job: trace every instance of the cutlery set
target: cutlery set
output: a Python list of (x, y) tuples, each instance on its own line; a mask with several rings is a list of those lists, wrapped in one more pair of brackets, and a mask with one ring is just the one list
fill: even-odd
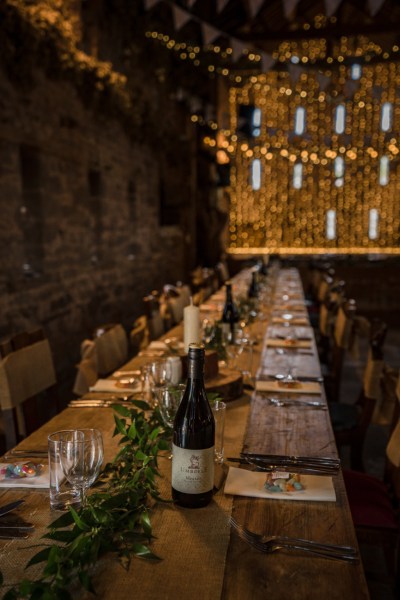
[(291, 551), (298, 551), (316, 557), (325, 558), (344, 561), (352, 563), (359, 563), (358, 551), (353, 547), (326, 543), (316, 542), (316, 541), (277, 535), (264, 535), (253, 532), (241, 525), (232, 517), (230, 517), (229, 523), (237, 532), (240, 538), (247, 542), (250, 546), (263, 553), (268, 554), (282, 550)]
[(8, 515), (22, 504), (25, 500), (21, 499), (0, 507), (0, 539), (12, 539), (19, 538), (26, 539), (30, 533), (34, 530), (34, 524), (26, 522), (22, 520), (10, 519)]
[(340, 459), (325, 457), (314, 457), (290, 456), (267, 454), (259, 454), (242, 452), (239, 457), (233, 457), (226, 459), (230, 462), (236, 462), (244, 465), (248, 464), (254, 467), (259, 471), (269, 472), (279, 470), (286, 472), (300, 472), (305, 474), (322, 475), (336, 475), (340, 468)]
[(287, 398), (280, 399), (280, 398), (267, 397), (265, 400), (274, 406), (279, 407), (283, 407), (287, 406), (294, 407), (309, 407), (315, 409), (324, 411), (328, 410), (327, 405), (322, 402), (316, 401), (301, 400), (297, 399)]

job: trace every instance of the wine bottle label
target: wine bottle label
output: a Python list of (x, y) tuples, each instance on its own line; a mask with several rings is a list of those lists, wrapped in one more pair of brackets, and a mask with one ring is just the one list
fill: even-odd
[(173, 444), (172, 450), (173, 454), (172, 465), (172, 487), (179, 492), (190, 494), (199, 494), (207, 492), (213, 488), (214, 482), (214, 446), (206, 449), (200, 449), (196, 450), (190, 449), (184, 449)]

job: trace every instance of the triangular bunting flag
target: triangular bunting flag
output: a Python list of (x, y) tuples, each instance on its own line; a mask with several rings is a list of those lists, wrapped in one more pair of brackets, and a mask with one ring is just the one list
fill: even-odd
[(248, 0), (250, 15), (252, 18), (255, 17), (260, 10), (263, 4), (264, 4), (264, 0)]
[(267, 72), (272, 68), (276, 61), (275, 60), (272, 56), (266, 53), (261, 53), (261, 69), (263, 73)]
[(216, 6), (217, 12), (218, 13), (222, 12), (226, 5), (228, 4), (229, 0), (217, 0)]
[(215, 39), (221, 35), (221, 31), (211, 26), (207, 23), (203, 22), (201, 22), (201, 26), (203, 38), (204, 45), (206, 45), (212, 43)]
[(160, 2), (160, 0), (144, 0), (144, 4), (145, 10), (151, 10), (154, 6)]
[(236, 62), (242, 55), (246, 47), (245, 43), (242, 42), (235, 38), (231, 38), (230, 43), (230, 44), (232, 48), (232, 58), (233, 62)]
[(172, 7), (174, 23), (175, 28), (177, 31), (183, 27), (191, 18), (191, 14), (188, 12), (183, 10), (177, 6), (173, 4)]
[(325, 11), (327, 16), (330, 17), (334, 15), (338, 9), (342, 1), (343, 0), (324, 0), (325, 4)]
[(300, 0), (283, 0), (283, 9), (285, 17), (288, 20), (293, 20), (294, 16), (295, 10)]
[(385, 0), (368, 0), (368, 8), (371, 15), (371, 16), (375, 16), (380, 10)]
[(187, 6), (188, 8), (192, 8), (196, 2), (198, 0), (187, 0)]

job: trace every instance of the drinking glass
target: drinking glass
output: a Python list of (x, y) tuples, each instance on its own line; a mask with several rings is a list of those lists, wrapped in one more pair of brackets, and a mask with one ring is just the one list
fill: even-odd
[(60, 453), (61, 463), (64, 474), (68, 481), (80, 491), (81, 505), (85, 506), (86, 498), (86, 491), (94, 482), (99, 474), (103, 459), (103, 442), (101, 432), (95, 429), (78, 429), (76, 430), (66, 431), (60, 443)]
[[(172, 429), (174, 424), (175, 415), (182, 400), (186, 387), (183, 383), (178, 385), (170, 386), (166, 386), (159, 392), (159, 407), (162, 418), (166, 426)], [(172, 445), (171, 447), (170, 454), (168, 458), (172, 460)]]
[(183, 383), (178, 385), (170, 386), (166, 386), (160, 391), (159, 398), (159, 406), (162, 418), (166, 426), (170, 427), (172, 429), (176, 413), (182, 399), (186, 387)]
[(166, 360), (159, 360), (151, 363), (149, 367), (149, 377), (152, 394), (153, 405), (159, 404), (161, 395), (163, 388), (171, 382), (172, 372), (171, 364)]

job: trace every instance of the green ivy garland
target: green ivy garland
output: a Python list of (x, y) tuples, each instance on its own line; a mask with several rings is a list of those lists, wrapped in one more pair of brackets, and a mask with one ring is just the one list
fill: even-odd
[(44, 563), (42, 574), (36, 581), (25, 579), (7, 591), (2, 600), (16, 600), (20, 598), (29, 598), (33, 600), (71, 600), (70, 586), (78, 580), (87, 591), (95, 592), (90, 572), (99, 559), (107, 553), (115, 553), (123, 567), (128, 568), (132, 557), (154, 560), (160, 560), (148, 547), (153, 538), (150, 512), (155, 501), (164, 500), (159, 495), (156, 479), (159, 475), (157, 457), (159, 450), (168, 450), (170, 430), (165, 427), (158, 409), (152, 411), (146, 402), (132, 399), (132, 407), (113, 405), (115, 422), (114, 435), (120, 435), (121, 448), (112, 462), (107, 464), (100, 475), (96, 488), (88, 497), (86, 506), (77, 511), (70, 507), (69, 511), (50, 524), (48, 533), (42, 537), (51, 542), (32, 557), (27, 566)]

